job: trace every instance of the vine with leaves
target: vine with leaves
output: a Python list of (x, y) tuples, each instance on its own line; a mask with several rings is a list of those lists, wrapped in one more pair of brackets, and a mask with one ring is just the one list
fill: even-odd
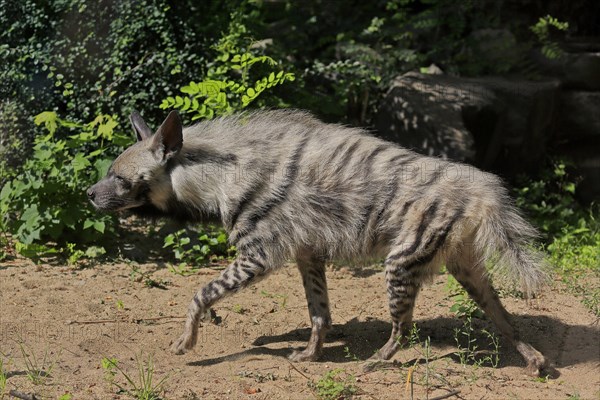
[[(267, 90), (284, 83), (294, 81), (295, 77), (293, 73), (284, 71), (274, 59), (266, 55), (258, 54), (257, 46), (252, 47), (252, 42), (245, 35), (247, 31), (241, 20), (241, 15), (236, 14), (230, 24), (229, 31), (214, 47), (219, 54), (208, 70), (204, 80), (197, 83), (193, 81), (179, 89), (182, 94), (165, 98), (160, 105), (161, 109), (174, 108), (191, 115), (191, 120), (207, 119), (241, 110), (248, 106)], [(259, 65), (264, 67), (257, 74), (252, 73)]]

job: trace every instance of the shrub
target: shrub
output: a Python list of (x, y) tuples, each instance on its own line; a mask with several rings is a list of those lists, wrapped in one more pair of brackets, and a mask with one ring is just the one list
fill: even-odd
[[(62, 120), (53, 112), (44, 112), (35, 117), (35, 124), (44, 126), (48, 133), (35, 138), (32, 157), (27, 160), (20, 171), (2, 187), (0, 194), (0, 214), (3, 216), (0, 225), (4, 230), (11, 232), (21, 245), (18, 249), (24, 252), (31, 251), (35, 254), (48, 250), (47, 246), (34, 246), (33, 243), (44, 243), (50, 239), (60, 246), (69, 241), (84, 243), (113, 231), (115, 216), (97, 214), (88, 203), (85, 194), (85, 189), (106, 174), (112, 160), (112, 153), (131, 141), (128, 137), (115, 131), (118, 125), (114, 117), (107, 115), (101, 115), (85, 125)], [(76, 133), (62, 137), (58, 135), (58, 130), (76, 129)]]

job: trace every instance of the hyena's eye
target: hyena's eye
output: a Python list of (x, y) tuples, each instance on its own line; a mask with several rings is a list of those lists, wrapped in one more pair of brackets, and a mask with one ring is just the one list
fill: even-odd
[(118, 175), (115, 175), (115, 178), (118, 183), (126, 190), (127, 190), (131, 189), (132, 185), (130, 181), (129, 181), (123, 177)]

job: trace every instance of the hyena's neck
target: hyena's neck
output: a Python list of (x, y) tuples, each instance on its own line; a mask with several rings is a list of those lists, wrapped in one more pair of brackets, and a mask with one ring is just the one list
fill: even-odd
[(205, 149), (184, 149), (179, 157), (174, 158), (168, 169), (168, 178), (158, 184), (157, 189), (150, 197), (151, 203), (169, 217), (193, 223), (223, 223), (222, 210), (226, 209), (229, 201), (227, 183), (223, 176), (228, 165), (234, 163), (236, 158), (230, 154), (225, 156)]

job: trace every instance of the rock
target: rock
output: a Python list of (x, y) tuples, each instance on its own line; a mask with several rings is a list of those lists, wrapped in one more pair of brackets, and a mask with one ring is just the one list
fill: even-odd
[(474, 89), (478, 88), (461, 85), (453, 78), (443, 75), (426, 75), (415, 73), (408, 73), (395, 79), (378, 111), (375, 124), (378, 132), (384, 138), (425, 154), (464, 161), (473, 159), (475, 155), (473, 135), (465, 125), (462, 116), (462, 109), (469, 107), (474, 110), (480, 110), (486, 108), (494, 108), (495, 99), (493, 93)]
[(600, 138), (600, 92), (574, 91), (563, 91), (560, 96), (561, 111), (558, 116), (558, 133), (559, 137), (572, 141), (592, 137)]
[(577, 183), (576, 194), (579, 200), (586, 204), (594, 202), (598, 203), (600, 200), (600, 139), (592, 143), (588, 140), (577, 144), (572, 144), (561, 150), (561, 155), (573, 162), (574, 168), (570, 173), (581, 178)]
[(543, 82), (511, 81), (500, 78), (461, 78), (444, 75), (427, 75), (411, 72), (396, 78), (381, 105), (375, 120), (375, 126), (381, 137), (422, 153), (467, 162), (511, 176), (519, 172), (536, 169), (544, 155), (546, 144), (553, 131), (554, 125), (553, 115), (557, 104), (558, 82), (554, 81)]
[(444, 74), (443, 70), (437, 66), (438, 65), (432, 63), (430, 66), (422, 69), (421, 72), (426, 74), (435, 75), (440, 75)]
[(582, 178), (577, 187), (577, 195), (583, 202), (587, 203), (600, 200), (600, 92), (574, 91), (563, 91), (560, 101), (561, 106), (558, 118), (558, 140), (562, 144), (560, 152), (574, 163), (575, 167), (574, 173)]
[(541, 71), (557, 78), (562, 82), (564, 87), (570, 89), (578, 89), (596, 91), (600, 90), (600, 52), (565, 53), (562, 57), (555, 59), (549, 59), (542, 54), (538, 49), (532, 53), (532, 58)]

